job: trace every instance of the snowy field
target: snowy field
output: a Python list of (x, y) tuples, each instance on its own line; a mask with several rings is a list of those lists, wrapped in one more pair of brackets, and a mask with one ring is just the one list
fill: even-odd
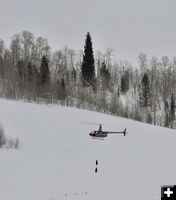
[[(3, 200), (127, 200), (131, 199), (138, 200), (160, 200), (160, 187), (164, 184), (176, 184), (176, 130), (172, 130), (148, 125), (130, 120), (119, 118), (88, 111), (51, 105), (41, 105), (4, 100), (0, 100), (0, 120), (4, 127), (7, 135), (14, 137), (19, 137), (22, 145), (19, 150), (14, 150), (0, 149), (0, 199)], [(104, 123), (103, 128), (105, 130), (119, 131), (127, 128), (128, 134), (126, 137), (119, 135), (110, 135), (103, 140), (90, 139), (89, 132), (98, 128), (96, 125), (80, 124), (81, 121)], [(95, 161), (99, 160), (98, 169), (98, 173), (95, 173)]]

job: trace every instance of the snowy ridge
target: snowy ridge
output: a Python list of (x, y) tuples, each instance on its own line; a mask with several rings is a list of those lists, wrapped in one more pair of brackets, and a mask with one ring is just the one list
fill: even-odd
[[(125, 119), (109, 116), (94, 112), (51, 105), (41, 105), (4, 100), (0, 100), (0, 120), (4, 127), (7, 135), (19, 138), (23, 145), (19, 150), (12, 150), (0, 149), (0, 161), (1, 165), (0, 176), (0, 199), (5, 200), (72, 200), (113, 200), (117, 199), (126, 200), (130, 199), (141, 200), (160, 200), (160, 186), (164, 184), (176, 184), (176, 177), (175, 173), (176, 165), (175, 157), (176, 147), (176, 131), (168, 129), (145, 124)], [(126, 137), (119, 135), (110, 135), (104, 140), (94, 140), (90, 138), (89, 132), (99, 127), (79, 123), (82, 121), (93, 122), (112, 125), (103, 125), (103, 130), (123, 130), (127, 128), (128, 134)], [(97, 174), (94, 172), (96, 159), (99, 161)]]

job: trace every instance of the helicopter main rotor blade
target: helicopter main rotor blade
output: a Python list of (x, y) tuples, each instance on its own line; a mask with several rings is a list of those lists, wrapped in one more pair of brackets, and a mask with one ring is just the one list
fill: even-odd
[(115, 124), (107, 123), (101, 123), (87, 122), (80, 122), (80, 123), (84, 124), (97, 125), (101, 125), (112, 126), (115, 127), (113, 126), (118, 126), (118, 125), (114, 123)]
[(79, 122), (83, 124), (96, 125), (102, 125), (100, 123), (96, 123), (86, 122)]

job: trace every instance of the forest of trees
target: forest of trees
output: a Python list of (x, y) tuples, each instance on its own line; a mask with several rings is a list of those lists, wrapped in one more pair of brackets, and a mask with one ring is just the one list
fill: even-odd
[(92, 39), (90, 33), (87, 33), (84, 47), (84, 38), (83, 41), (84, 50), (80, 51), (75, 51), (66, 47), (54, 52), (52, 52), (47, 39), (40, 37), (35, 38), (34, 34), (29, 31), (24, 31), (14, 35), (11, 40), (9, 47), (6, 47), (2, 38), (0, 41), (0, 97), (3, 98), (23, 100), (31, 102), (60, 104), (62, 105), (92, 110), (109, 114), (128, 118), (156, 125), (168, 127), (172, 128), (176, 128), (175, 119), (175, 105), (176, 83), (176, 57), (171, 60), (166, 55), (161, 58), (153, 57), (149, 60), (144, 53), (140, 53), (138, 57), (138, 66), (134, 66), (127, 61), (122, 61), (118, 62), (113, 60), (113, 49), (107, 48), (105, 53), (97, 52), (94, 55)]

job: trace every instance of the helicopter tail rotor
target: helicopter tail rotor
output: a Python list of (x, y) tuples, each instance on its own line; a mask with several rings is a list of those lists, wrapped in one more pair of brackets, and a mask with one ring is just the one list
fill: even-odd
[(126, 127), (123, 132), (124, 136), (126, 136), (127, 132), (126, 131)]

